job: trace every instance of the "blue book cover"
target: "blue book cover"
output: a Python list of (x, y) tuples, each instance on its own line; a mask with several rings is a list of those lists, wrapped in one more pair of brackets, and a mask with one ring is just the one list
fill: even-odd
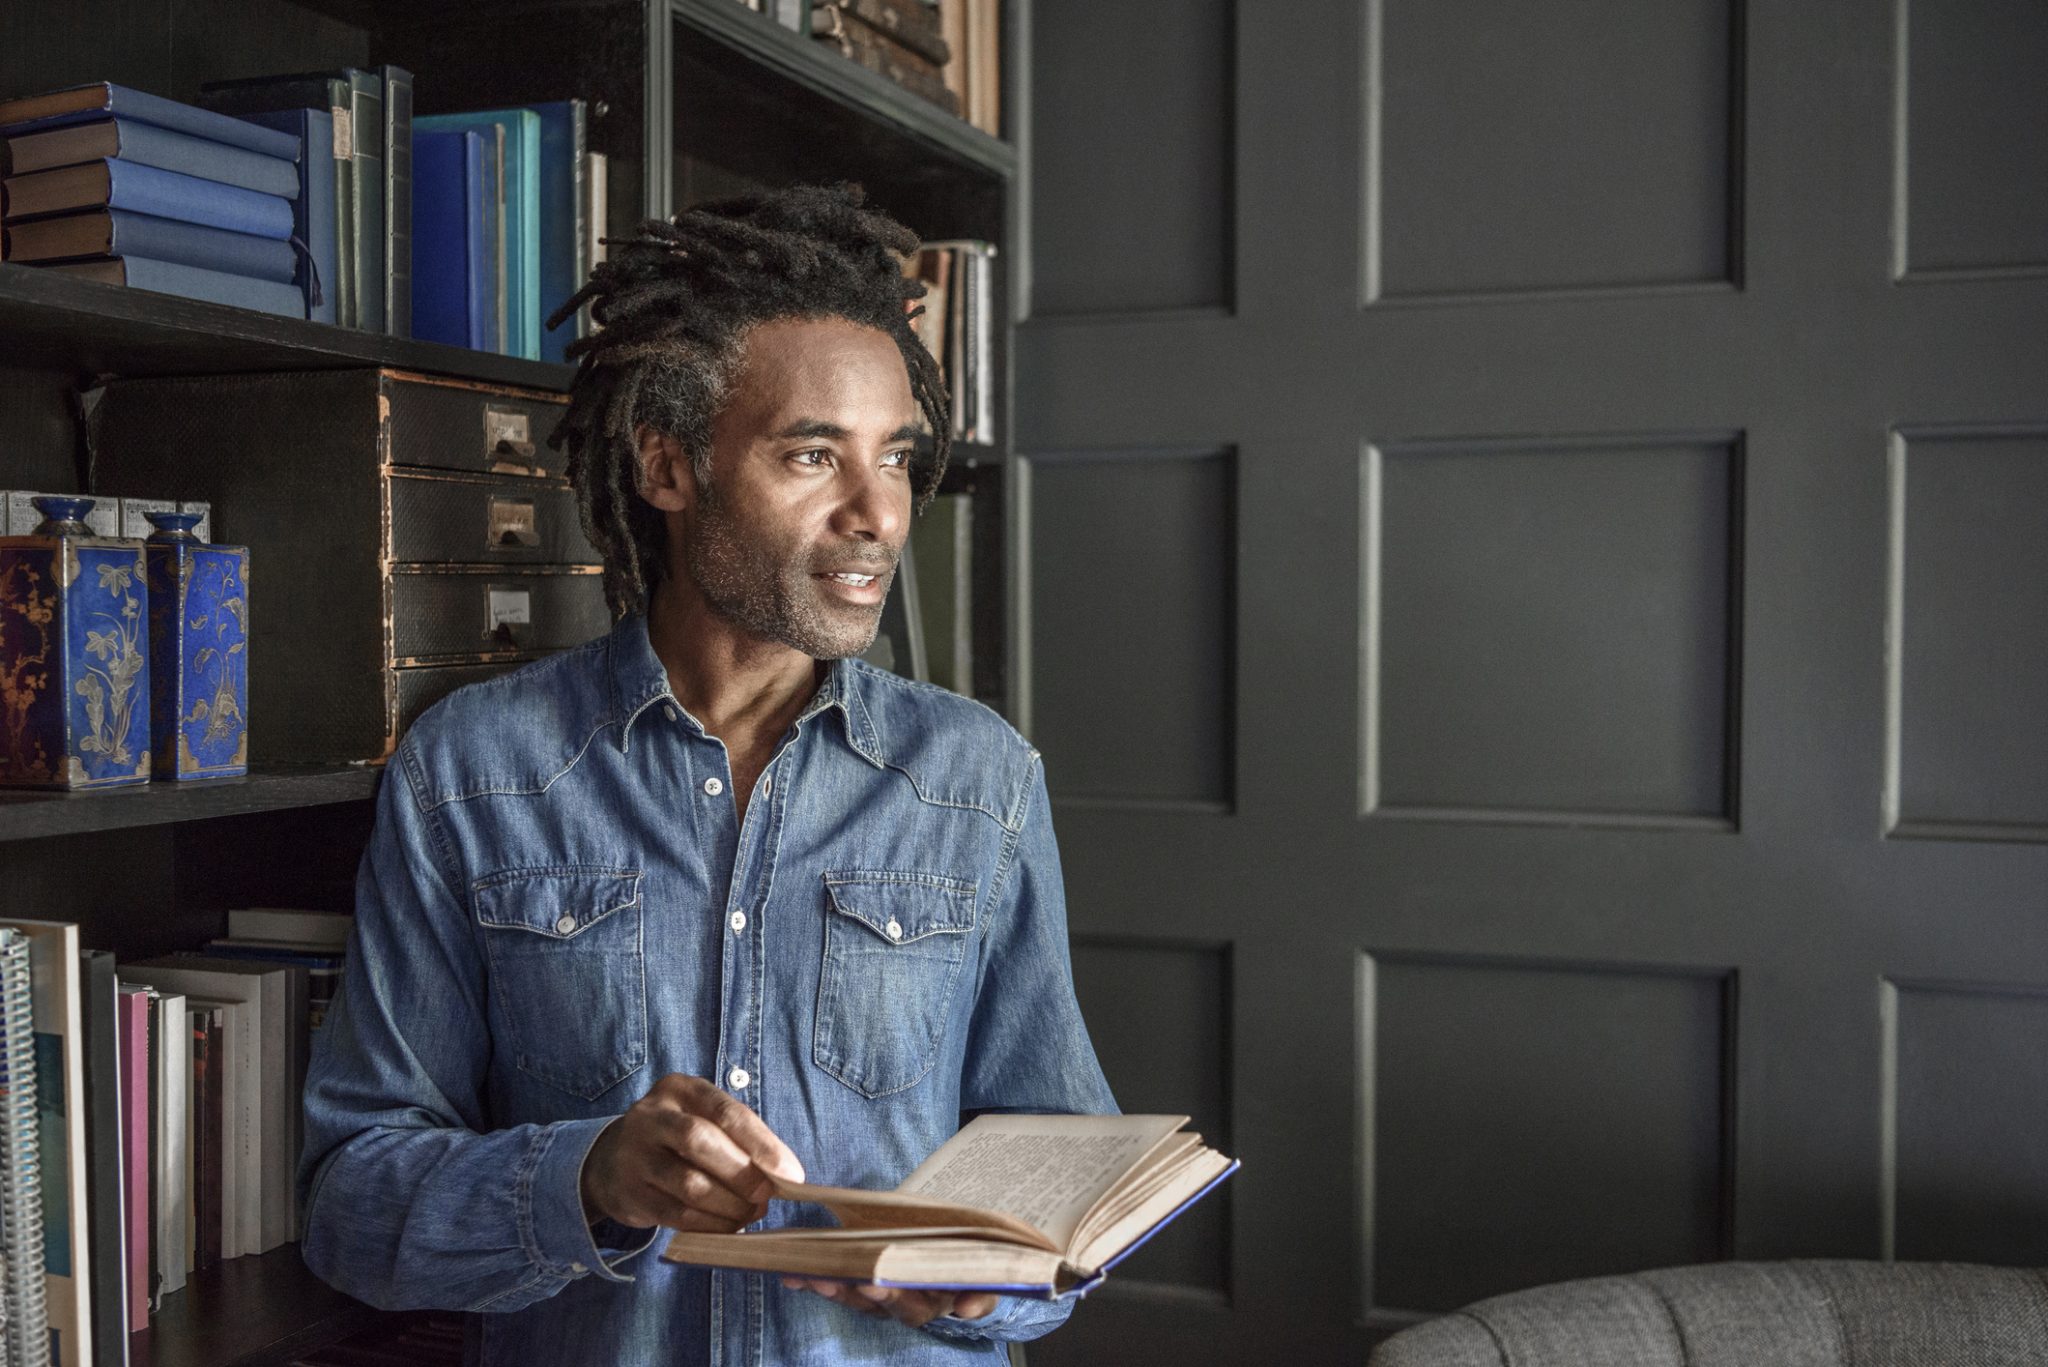
[(503, 349), (506, 286), (502, 170), (503, 137), (501, 128), (476, 129), (482, 141), (482, 174), (481, 195), (483, 264), (481, 302), (483, 339), (479, 348), (496, 353)]
[(295, 276), (297, 255), (289, 242), (117, 209), (104, 211), (111, 224), (107, 255), (145, 258), (185, 264), (266, 280), (290, 282)]
[(302, 178), (293, 200), (294, 234), (310, 253), (312, 273), (301, 253), (295, 277), (307, 301), (307, 317), (318, 322), (337, 323), (337, 301), (342, 288), (340, 277), (339, 212), (336, 197), (338, 179), (333, 137), (333, 117), (330, 109), (300, 108), (240, 115), (246, 121), (289, 133), (303, 143)]
[(507, 337), (501, 350), (510, 355), (539, 360), (541, 353), (541, 260), (539, 240), (540, 198), (541, 118), (532, 110), (523, 107), (415, 117), (414, 128), (438, 131), (500, 127), (504, 129), (505, 272), (507, 283)]
[(13, 174), (21, 174), (108, 157), (191, 175), (250, 190), (289, 197), (297, 192), (299, 171), (291, 158), (266, 155), (217, 141), (168, 130), (131, 119), (102, 119), (92, 122), (15, 135), (7, 139)]
[(295, 284), (262, 280), (179, 263), (140, 258), (117, 258), (111, 261), (83, 262), (54, 265), (47, 269), (147, 290), (303, 319), (305, 298)]
[[(528, 105), (541, 121), (539, 171), (539, 262), (540, 318), (544, 319), (583, 287), (588, 270), (584, 257), (582, 185), (586, 136), (584, 100), (565, 100)], [(578, 335), (577, 319), (569, 318), (553, 329), (542, 328), (539, 359), (562, 362), (566, 345)]]
[(438, 132), (415, 133), (413, 152), (414, 196), (413, 326), (415, 338), (480, 349), (484, 339), (482, 311), (486, 300), (482, 205), (483, 177), (482, 137), (474, 131)]
[(12, 177), (5, 182), (7, 214), (12, 219), (101, 207), (127, 210), (286, 241), (292, 234), (292, 208), (289, 200), (154, 167), (101, 158), (95, 162)]
[(296, 145), (285, 135), (245, 123), (232, 117), (109, 82), (97, 82), (0, 102), (0, 132), (7, 135), (101, 119), (110, 115), (134, 120), (280, 158), (296, 157)]

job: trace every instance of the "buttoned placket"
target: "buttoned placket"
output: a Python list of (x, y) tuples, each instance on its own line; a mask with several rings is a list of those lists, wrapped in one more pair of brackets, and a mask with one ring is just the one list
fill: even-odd
[[(724, 919), (718, 1082), (725, 1090), (760, 1113), (765, 1082), (760, 1073), (761, 1044), (766, 1029), (766, 911), (788, 796), (787, 785), (775, 782), (778, 771), (786, 771), (785, 757), (802, 736), (804, 723), (820, 709), (815, 703), (797, 719), (763, 770), (737, 832), (734, 876), (730, 883)], [(717, 1270), (713, 1276), (712, 1319), (714, 1361), (756, 1367), (763, 1362), (765, 1335), (765, 1290), (761, 1276)], [(746, 1308), (739, 1318), (740, 1343), (726, 1342), (724, 1309), (729, 1299)]]

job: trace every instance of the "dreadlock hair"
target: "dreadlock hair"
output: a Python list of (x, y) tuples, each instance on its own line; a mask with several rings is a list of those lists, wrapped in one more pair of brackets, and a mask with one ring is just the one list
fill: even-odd
[(743, 358), (743, 334), (758, 324), (777, 320), (838, 318), (882, 330), (896, 342), (931, 438), (912, 456), (911, 485), (920, 512), (935, 492), (950, 454), (949, 402), (939, 366), (911, 328), (926, 286), (902, 273), (903, 258), (918, 249), (918, 236), (888, 215), (866, 206), (862, 186), (804, 186), (704, 203), (668, 220), (645, 219), (630, 239), (606, 238), (612, 250), (579, 291), (548, 316), (551, 330), (589, 302), (598, 328), (564, 348), (578, 365), (565, 414), (548, 438), (550, 448), (568, 447), (567, 474), (576, 491), (584, 531), (605, 560), (605, 594), (614, 619), (643, 608), (668, 567), (664, 516), (640, 496), (636, 428), (641, 422), (672, 437), (690, 457), (700, 488), (709, 481), (711, 427)]

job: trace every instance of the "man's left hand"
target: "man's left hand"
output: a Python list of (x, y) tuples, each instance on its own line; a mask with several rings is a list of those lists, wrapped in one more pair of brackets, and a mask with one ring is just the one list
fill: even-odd
[(787, 1289), (805, 1289), (861, 1313), (879, 1317), (890, 1317), (915, 1328), (941, 1316), (950, 1315), (963, 1319), (979, 1318), (993, 1312), (999, 1299), (991, 1293), (957, 1293), (894, 1288), (829, 1280), (785, 1276), (780, 1280)]

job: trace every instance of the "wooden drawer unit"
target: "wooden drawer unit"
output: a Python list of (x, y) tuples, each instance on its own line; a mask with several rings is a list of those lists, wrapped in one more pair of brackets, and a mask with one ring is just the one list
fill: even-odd
[(564, 395), (378, 369), (119, 380), (106, 386), (91, 419), (95, 488), (111, 493), (143, 488), (213, 503), (215, 537), (249, 545), (256, 592), (250, 607), (250, 754), (255, 763), (386, 759), (411, 719), (450, 690), (606, 632), (600, 558), (583, 534), (573, 493), (545, 441), (567, 401)]

